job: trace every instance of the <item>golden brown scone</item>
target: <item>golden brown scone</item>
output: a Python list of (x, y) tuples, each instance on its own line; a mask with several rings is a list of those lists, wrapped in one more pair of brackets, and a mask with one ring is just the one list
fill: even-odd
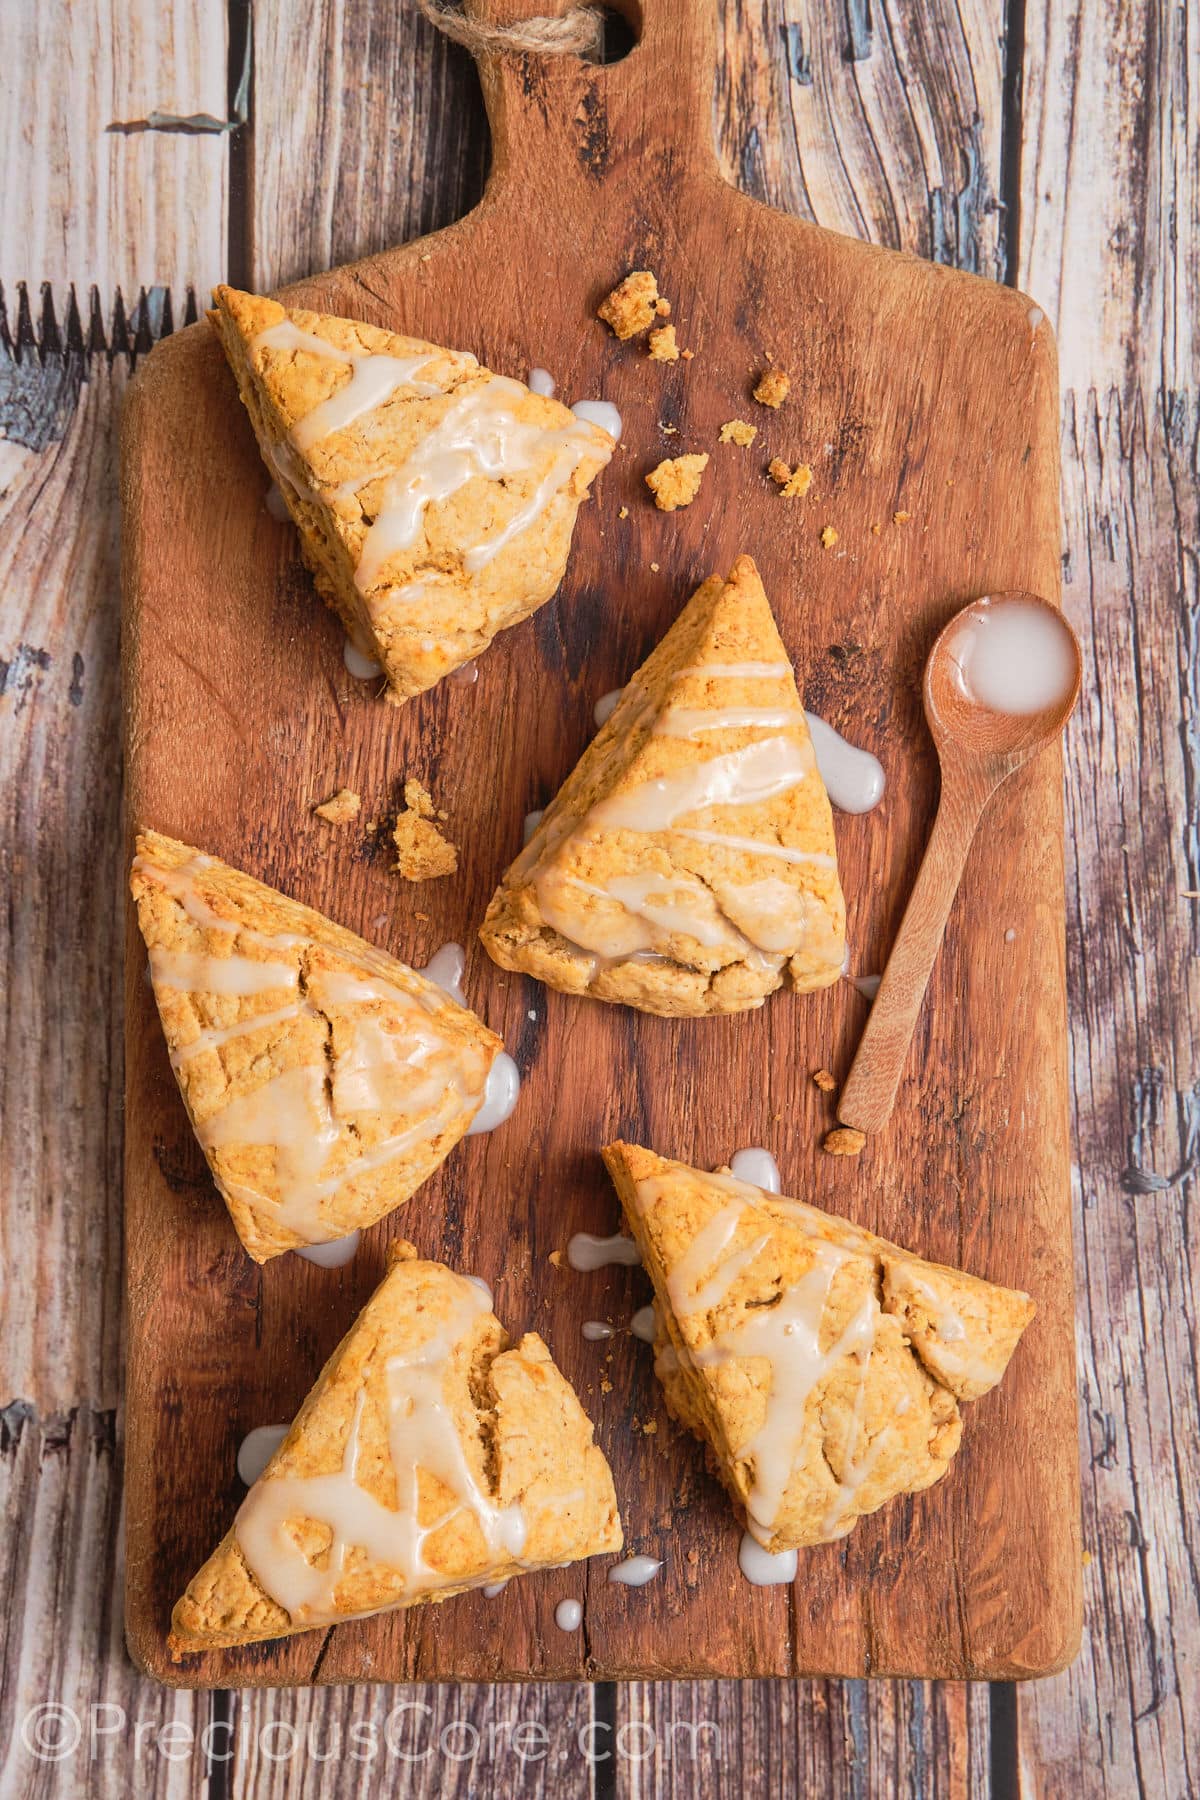
[(557, 988), (672, 1016), (734, 1012), (757, 1006), (788, 977), (801, 992), (837, 981), (844, 957), (845, 907), (837, 875), (832, 817), (790, 666), (754, 563), (743, 555), (728, 578), (707, 580), (627, 686), (613, 712), (557, 795), (493, 898), (480, 934), (489, 953), (502, 967), (527, 972)]
[(174, 1607), (170, 1645), (174, 1656), (279, 1637), (396, 1607), (441, 1600), (472, 1587), (622, 1548), (623, 1539), (610, 1470), (579, 1401), (536, 1333), (511, 1346), (481, 1287), (402, 1243), (394, 1247), (389, 1272), (327, 1363), (279, 1448), (243, 1503), (232, 1527)]
[(576, 512), (616, 445), (606, 432), (517, 382), (495, 376), (470, 356), (350, 320), (283, 308), (274, 301), (219, 286), (213, 318), (262, 451), (300, 533), (302, 552), (318, 587), (356, 645), (385, 669), (390, 700), (403, 702), (479, 654), (499, 631), (521, 621), (551, 597), (564, 574)]
[(976, 1398), (1000, 1381), (1019, 1337), (1036, 1310), (1029, 1296), (924, 1260), (804, 1203), (773, 1195), (721, 1172), (709, 1174), (619, 1141), (602, 1152), (655, 1289), (656, 1365), (671, 1413), (703, 1440), (742, 1520), (771, 1553), (834, 1540), (894, 1496), (926, 1488), (944, 1474), (962, 1436), (958, 1401)]
[(139, 836), (130, 880), (164, 1033), (187, 1112), (245, 1249), (259, 1262), (303, 1244), (331, 1240), (373, 1223), (410, 1196), (463, 1136), (485, 1096), (487, 1075), (502, 1043), (481, 1021), (423, 976), (310, 909), (190, 847), (150, 831)]

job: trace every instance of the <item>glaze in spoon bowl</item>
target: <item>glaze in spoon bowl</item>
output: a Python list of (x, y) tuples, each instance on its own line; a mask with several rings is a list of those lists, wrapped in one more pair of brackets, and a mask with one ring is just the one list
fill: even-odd
[[(1058, 608), (1033, 592), (1011, 591), (979, 598), (957, 612), (939, 633), (926, 662), (923, 687), (926, 718), (939, 753), (944, 778), (952, 758), (993, 769), (999, 781), (1061, 733), (1077, 702), (1082, 682), (1082, 655), (1076, 635)], [(1004, 663), (999, 681), (978, 680), (974, 666), (993, 648), (1002, 649)], [(997, 698), (1009, 700), (1007, 707), (988, 703)], [(989, 646), (989, 638), (1001, 638), (1003, 643)]]

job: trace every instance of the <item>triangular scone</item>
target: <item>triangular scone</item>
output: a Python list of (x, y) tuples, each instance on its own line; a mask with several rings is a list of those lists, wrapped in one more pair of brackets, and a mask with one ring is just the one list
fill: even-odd
[(140, 835), (130, 879), (159, 1012), (184, 1103), (242, 1242), (259, 1263), (297, 1246), (334, 1239), (371, 1224), (410, 1196), (463, 1136), (484, 1100), (488, 1073), (502, 1045), (496, 1035), (431, 981), (320, 915), (231, 867), (156, 832)]
[(511, 1349), (482, 1286), (440, 1264), (418, 1260), (411, 1244), (394, 1246), (389, 1272), (327, 1364), (278, 1450), (242, 1505), (231, 1529), (173, 1609), (171, 1648), (177, 1654), (253, 1642), (451, 1595), (482, 1584), (620, 1549), (623, 1541), (611, 1473), (577, 1398), (537, 1334), (527, 1334)]
[(624, 689), (615, 709), (556, 796), (491, 902), (480, 935), (494, 961), (562, 989), (669, 1015), (725, 1013), (756, 1007), (788, 977), (799, 991), (835, 982), (844, 961), (845, 908), (837, 874), (832, 816), (790, 665), (752, 558), (741, 556), (726, 583), (714, 575), (699, 588), (665, 637)]
[(727, 1175), (705, 1173), (634, 1146), (616, 1142), (603, 1153), (655, 1289), (656, 1365), (671, 1412), (706, 1443), (717, 1471), (752, 1535), (772, 1553), (844, 1537), (858, 1518), (899, 1494), (927, 1488), (944, 1474), (961, 1438), (958, 1401), (976, 1398), (998, 1383), (1035, 1306), (1029, 1296), (929, 1262), (802, 1202), (778, 1197)]
[(396, 703), (424, 690), (483, 651), (500, 630), (518, 623), (552, 596), (565, 571), (576, 511), (616, 446), (609, 433), (513, 380), (494, 375), (470, 356), (350, 320), (285, 308), (271, 300), (219, 286), (213, 318), (264, 455), (300, 533), (302, 550), (320, 591), (359, 650), (381, 664)]

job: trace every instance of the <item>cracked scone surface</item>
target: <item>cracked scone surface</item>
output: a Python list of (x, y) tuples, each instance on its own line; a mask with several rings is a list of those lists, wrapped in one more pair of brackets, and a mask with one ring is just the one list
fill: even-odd
[(190, 846), (151, 832), (140, 834), (130, 881), (162, 1025), (187, 1112), (242, 1243), (258, 1262), (300, 1245), (334, 1239), (373, 1223), (413, 1193), (461, 1138), (483, 1101), (489, 1069), (501, 1047), (501, 1039), (429, 980), (326, 918)]
[(483, 651), (498, 632), (520, 621), (549, 599), (563, 578), (577, 509), (616, 446), (608, 433), (515, 381), (495, 376), (471, 356), (350, 320), (285, 308), (264, 298), (219, 286), (212, 316), (266, 461), (300, 532), (302, 550), (319, 590), (357, 646), (386, 671), (389, 697), (398, 702), (424, 690)]
[(445, 1599), (468, 1588), (621, 1548), (622, 1534), (610, 1469), (577, 1398), (537, 1334), (526, 1334), (513, 1347), (479, 1286), (401, 1243), (393, 1248), (389, 1272), (323, 1370), (281, 1445), (243, 1503), (232, 1528), (189, 1585), (173, 1612), (170, 1646), (175, 1655), (271, 1639), (386, 1609)]
[(845, 907), (837, 872), (832, 814), (789, 663), (753, 560), (743, 555), (726, 581), (714, 576), (699, 588), (665, 637), (626, 686), (615, 709), (543, 815), (530, 843), (510, 867), (491, 903), (479, 936), (495, 962), (561, 989), (672, 1016), (730, 1013), (757, 1006), (786, 980), (803, 992), (838, 980), (845, 951)]
[(962, 1436), (960, 1405), (995, 1387), (1035, 1309), (1028, 1295), (925, 1260), (807, 1204), (768, 1194), (723, 1172), (711, 1175), (619, 1141), (602, 1152), (655, 1288), (656, 1366), (670, 1413), (700, 1438), (748, 1530), (772, 1553), (835, 1540), (894, 1496), (927, 1488), (944, 1474)]

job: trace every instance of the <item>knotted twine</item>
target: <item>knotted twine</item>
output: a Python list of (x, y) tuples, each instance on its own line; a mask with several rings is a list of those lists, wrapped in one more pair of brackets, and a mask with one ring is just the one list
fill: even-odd
[(420, 11), (440, 31), (475, 54), (494, 51), (560, 55), (571, 54), (598, 61), (602, 47), (604, 26), (603, 13), (597, 7), (581, 6), (559, 17), (539, 16), (508, 24), (488, 23), (467, 17), (455, 0), (416, 0)]

